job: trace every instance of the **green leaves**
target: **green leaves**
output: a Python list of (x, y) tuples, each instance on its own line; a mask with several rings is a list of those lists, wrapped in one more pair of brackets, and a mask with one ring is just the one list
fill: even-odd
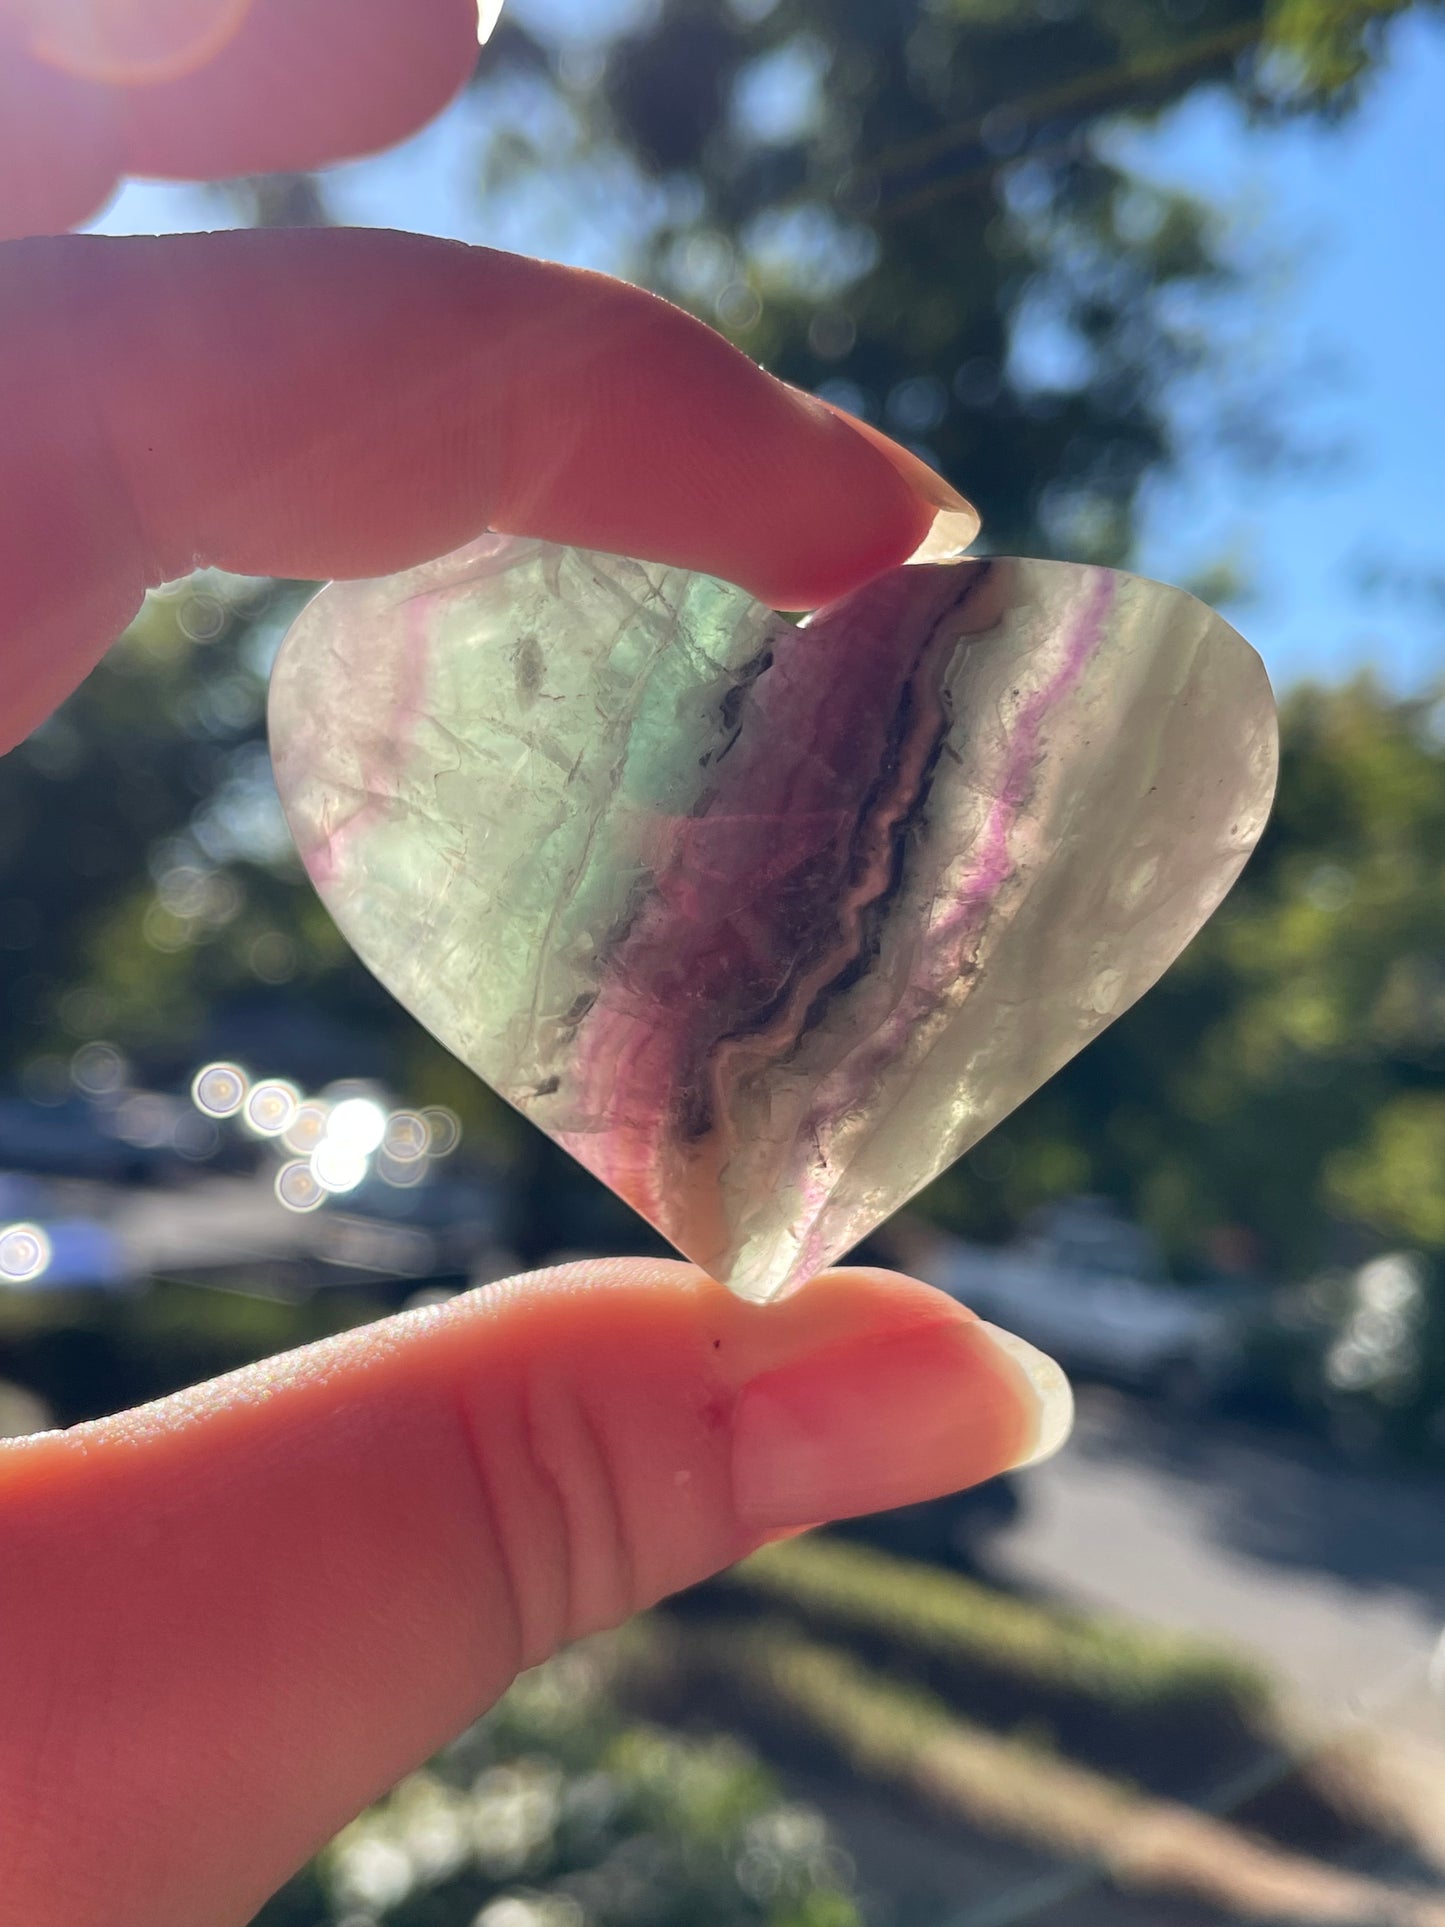
[(1270, 0), (1266, 8), (1266, 52), (1273, 57), (1271, 72), (1282, 92), (1309, 105), (1345, 104), (1378, 55), (1381, 30), (1394, 18), (1409, 9), (1410, 0)]
[(781, 1799), (774, 1779), (745, 1745), (731, 1737), (693, 1738), (630, 1718), (612, 1701), (612, 1677), (630, 1642), (627, 1636), (573, 1650), (524, 1676), (488, 1718), (345, 1829), (308, 1871), (264, 1908), (256, 1927), (290, 1927), (301, 1896), (321, 1898), (306, 1917), (309, 1927), (364, 1918), (382, 1927), (451, 1927), (468, 1920), (490, 1927), (625, 1927), (643, 1919), (655, 1927), (860, 1927), (838, 1847), (819, 1814)]

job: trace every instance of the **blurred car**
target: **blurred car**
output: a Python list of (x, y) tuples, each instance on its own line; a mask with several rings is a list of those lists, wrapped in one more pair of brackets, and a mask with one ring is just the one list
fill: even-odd
[(312, 1237), (312, 1253), (340, 1273), (357, 1271), (393, 1277), (397, 1294), (411, 1295), (420, 1284), (465, 1288), (497, 1247), (502, 1206), (498, 1185), (487, 1176), (464, 1170), (430, 1174), (413, 1186), (396, 1186), (373, 1174), (350, 1191), (331, 1200), (316, 1215)]
[[(1432, 1269), (1421, 1254), (1405, 1250), (1383, 1251), (1361, 1264), (1331, 1268), (1276, 1292), (1253, 1331), (1241, 1376), (1240, 1403), (1251, 1415), (1272, 1422), (1304, 1423), (1325, 1436), (1345, 1457), (1366, 1462), (1397, 1446), (1415, 1452), (1422, 1442), (1411, 1393), (1432, 1375)], [(1426, 1417), (1426, 1443), (1445, 1436), (1445, 1404)]]
[(198, 1115), (186, 1098), (166, 1093), (125, 1090), (95, 1098), (77, 1094), (49, 1104), (18, 1097), (0, 1097), (0, 1168), (54, 1177), (127, 1184), (163, 1181), (189, 1166), (213, 1157), (221, 1142), (213, 1122)]
[(155, 1163), (154, 1152), (127, 1142), (104, 1127), (96, 1107), (79, 1096), (53, 1104), (41, 1104), (18, 1098), (0, 1098), (0, 1166), (9, 1170), (113, 1182), (133, 1182), (151, 1177)]
[(108, 1225), (64, 1205), (31, 1177), (0, 1172), (0, 1290), (48, 1291), (65, 1290), (127, 1290), (137, 1282), (123, 1245)]
[(54, 1424), (54, 1415), (46, 1401), (27, 1387), (0, 1378), (0, 1439), (20, 1438), (50, 1429)]
[(1244, 1349), (1248, 1315), (1237, 1294), (1221, 1288), (1190, 1289), (1168, 1282), (1159, 1253), (1148, 1233), (1120, 1217), (1105, 1200), (1084, 1197), (1045, 1207), (1031, 1216), (1017, 1245), (996, 1249), (950, 1240), (937, 1243), (920, 1274), (941, 1289), (1047, 1351), (1071, 1372), (1162, 1395), (1180, 1407), (1201, 1406), (1224, 1389)]

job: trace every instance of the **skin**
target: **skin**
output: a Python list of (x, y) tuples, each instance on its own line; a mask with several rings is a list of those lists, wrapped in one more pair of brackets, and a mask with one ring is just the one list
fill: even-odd
[[(988, 1477), (1028, 1452), (1034, 1421), (1019, 1375), (973, 1319), (920, 1283), (876, 1272), (829, 1273), (780, 1308), (743, 1306), (688, 1266), (625, 1261), (563, 1268), (383, 1323), (116, 1418), (0, 1446), (0, 1927), (220, 1927), (240, 1922), (338, 1826), (492, 1702), (520, 1667), (817, 1518), (925, 1498)], [(463, 82), (476, 55), (472, 0), (0, 0), (0, 235), (0, 575), (0, 750), (21, 739), (80, 681), (152, 585), (200, 562), (309, 578), (384, 572), (442, 553), (487, 525), (689, 564), (732, 577), (779, 606), (814, 606), (911, 553), (950, 493), (908, 454), (767, 377), (696, 321), (635, 289), (560, 268), (397, 234), (289, 232), (118, 240), (67, 235), (128, 171), (197, 178), (311, 165), (380, 148), (425, 122)]]

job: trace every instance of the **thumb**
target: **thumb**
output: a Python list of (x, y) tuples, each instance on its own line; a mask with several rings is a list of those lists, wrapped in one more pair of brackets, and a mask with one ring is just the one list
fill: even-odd
[(749, 1306), (682, 1264), (628, 1262), (567, 1266), (369, 1327), (108, 1421), (20, 1442), (0, 1453), (0, 1860), (0, 1927), (187, 1927), (242, 1922), (317, 1845), (498, 1697), (518, 1668), (727, 1564), (768, 1538), (819, 1519), (928, 1498), (1027, 1460), (1066, 1432), (1070, 1405), (1061, 1373), (924, 1285), (875, 1271), (835, 1271), (778, 1307)]

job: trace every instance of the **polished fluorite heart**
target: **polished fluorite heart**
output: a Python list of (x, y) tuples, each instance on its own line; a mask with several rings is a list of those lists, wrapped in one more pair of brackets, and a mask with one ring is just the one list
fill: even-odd
[(1101, 568), (1042, 561), (972, 560), (901, 567), (796, 625), (729, 584), (663, 566), (490, 534), (455, 555), (392, 578), (327, 587), (292, 628), (272, 676), (270, 728), (278, 785), (303, 860), (331, 913), (369, 967), (430, 1031), (711, 1274), (752, 1299), (779, 1297), (841, 1255), (978, 1139), (1153, 983), (1225, 895), (1264, 826), (1276, 773), (1274, 706), (1259, 658), (1224, 621), (1185, 593)]

